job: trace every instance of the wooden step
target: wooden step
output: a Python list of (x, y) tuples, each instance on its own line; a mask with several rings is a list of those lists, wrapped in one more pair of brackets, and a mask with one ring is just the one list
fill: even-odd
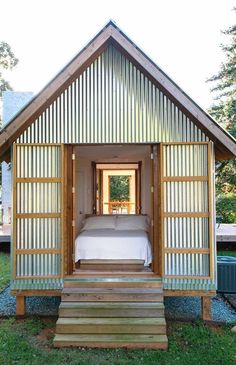
[(131, 278), (124, 278), (126, 279), (120, 278), (96, 278), (90, 279), (83, 278), (79, 279), (68, 279), (64, 281), (64, 288), (163, 288), (162, 279), (139, 278), (141, 279)]
[(88, 271), (78, 270), (74, 271), (72, 275), (68, 275), (64, 278), (66, 279), (77, 278), (112, 278), (110, 277), (119, 278), (139, 278), (137, 277), (144, 278), (159, 278), (161, 277), (157, 275), (152, 272), (153, 271), (148, 271), (145, 269), (144, 271), (138, 272), (134, 271), (134, 272), (127, 271), (129, 272), (117, 271), (118, 272), (111, 271), (99, 272), (95, 270)]
[(70, 334), (112, 334), (110, 333), (121, 334), (166, 334), (166, 323), (164, 318), (59, 318), (56, 324), (56, 333), (60, 334), (64, 333), (65, 334), (69, 333)]
[(163, 302), (163, 290), (160, 288), (81, 288), (64, 288), (62, 292), (62, 301), (73, 301), (94, 302), (98, 301), (111, 302), (150, 302)]
[(168, 340), (166, 335), (156, 335), (150, 334), (146, 335), (134, 334), (108, 334), (104, 335), (100, 334), (89, 334), (85, 335), (71, 334), (56, 334), (54, 341), (54, 347), (67, 347), (71, 346), (78, 347), (103, 348), (138, 348), (161, 349), (167, 349), (168, 345)]
[(144, 260), (80, 260), (76, 267), (77, 267), (81, 270), (89, 270), (108, 271), (139, 271), (143, 271), (144, 269)]
[(93, 302), (88, 303), (80, 302), (61, 302), (59, 309), (59, 317), (88, 317), (92, 318), (111, 317), (139, 317), (137, 318), (146, 317), (146, 318), (153, 317), (159, 318), (164, 316), (164, 303), (146, 303), (138, 302), (140, 303), (130, 302), (126, 303), (120, 302)]

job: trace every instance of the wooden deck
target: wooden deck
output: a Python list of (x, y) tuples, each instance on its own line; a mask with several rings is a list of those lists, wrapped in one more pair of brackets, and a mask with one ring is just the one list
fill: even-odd
[(168, 345), (166, 333), (166, 323), (164, 314), (163, 291), (162, 282), (160, 278), (152, 273), (135, 275), (135, 273), (128, 273), (129, 277), (123, 273), (111, 274), (107, 273), (103, 273), (86, 275), (77, 274), (67, 277), (64, 284), (64, 288), (62, 292), (62, 300), (59, 310), (59, 316), (56, 327), (56, 334), (54, 340), (54, 347), (66, 347), (70, 346), (83, 347), (118, 348), (122, 347), (131, 348), (143, 348), (166, 349)]

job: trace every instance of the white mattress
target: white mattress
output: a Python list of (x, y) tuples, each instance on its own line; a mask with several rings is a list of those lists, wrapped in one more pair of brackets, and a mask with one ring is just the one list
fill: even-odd
[(126, 230), (122, 231), (111, 229), (96, 229), (92, 230), (86, 230), (81, 232), (75, 240), (75, 260), (76, 262), (81, 259), (136, 259), (145, 261), (144, 265), (146, 266), (150, 264), (152, 260), (151, 247), (149, 242), (147, 233), (142, 230)]

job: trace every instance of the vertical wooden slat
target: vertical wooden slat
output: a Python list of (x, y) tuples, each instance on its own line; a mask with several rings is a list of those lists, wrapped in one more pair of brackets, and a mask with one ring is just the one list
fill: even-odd
[[(72, 195), (72, 219), (75, 223), (76, 218), (76, 196), (75, 192), (76, 182), (76, 164), (78, 163), (75, 158), (76, 158), (75, 150), (75, 146), (72, 146), (72, 153), (74, 157), (74, 158), (72, 161), (72, 185), (74, 189), (74, 193)], [(73, 259), (72, 264), (72, 270), (71, 274), (75, 269), (75, 247), (76, 229), (76, 225), (74, 224), (72, 227), (72, 255)]]
[(214, 239), (213, 230), (213, 197), (212, 174), (213, 174), (212, 170), (213, 166), (212, 155), (212, 142), (209, 142), (207, 146), (208, 150), (208, 203), (209, 221), (208, 225), (209, 229), (209, 247), (210, 251), (209, 256), (210, 271), (209, 275), (212, 279), (214, 274), (213, 255), (213, 237)]
[(64, 150), (65, 151), (64, 164), (64, 173), (65, 177), (64, 186), (64, 229), (65, 231), (64, 240), (66, 248), (65, 269), (65, 274), (71, 274), (73, 270), (72, 258), (73, 252), (72, 222), (73, 214), (73, 195), (72, 191), (73, 181), (73, 170), (72, 149), (72, 145), (67, 145)]
[(12, 203), (13, 211), (13, 239), (13, 245), (12, 249), (13, 261), (13, 277), (15, 280), (16, 276), (16, 268), (17, 264), (16, 259), (16, 254), (17, 234), (17, 221), (16, 217), (17, 209), (17, 195), (16, 190), (17, 166), (17, 147), (15, 143), (13, 145), (13, 205)]
[(163, 274), (162, 247), (162, 228), (163, 226), (161, 210), (162, 208), (162, 202), (161, 179), (160, 172), (161, 174), (161, 166), (160, 151), (161, 153), (160, 145), (154, 145), (153, 148), (153, 191), (152, 196), (153, 204), (152, 202), (153, 208), (153, 256), (154, 254), (153, 270), (156, 274), (161, 275)]

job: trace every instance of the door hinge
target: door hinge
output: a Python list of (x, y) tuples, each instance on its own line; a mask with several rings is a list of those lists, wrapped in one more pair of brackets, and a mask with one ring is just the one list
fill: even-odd
[(73, 152), (72, 156), (72, 160), (75, 160), (75, 154)]
[(152, 218), (151, 223), (152, 228), (154, 225), (154, 220)]
[(75, 193), (75, 187), (72, 187), (72, 194)]
[(151, 158), (153, 161), (153, 153), (151, 153)]
[(76, 254), (72, 253), (72, 260), (75, 261), (75, 255)]
[(154, 187), (152, 185), (151, 187), (151, 193), (155, 192), (154, 191)]
[(75, 220), (72, 220), (72, 227), (76, 226), (75, 225)]

